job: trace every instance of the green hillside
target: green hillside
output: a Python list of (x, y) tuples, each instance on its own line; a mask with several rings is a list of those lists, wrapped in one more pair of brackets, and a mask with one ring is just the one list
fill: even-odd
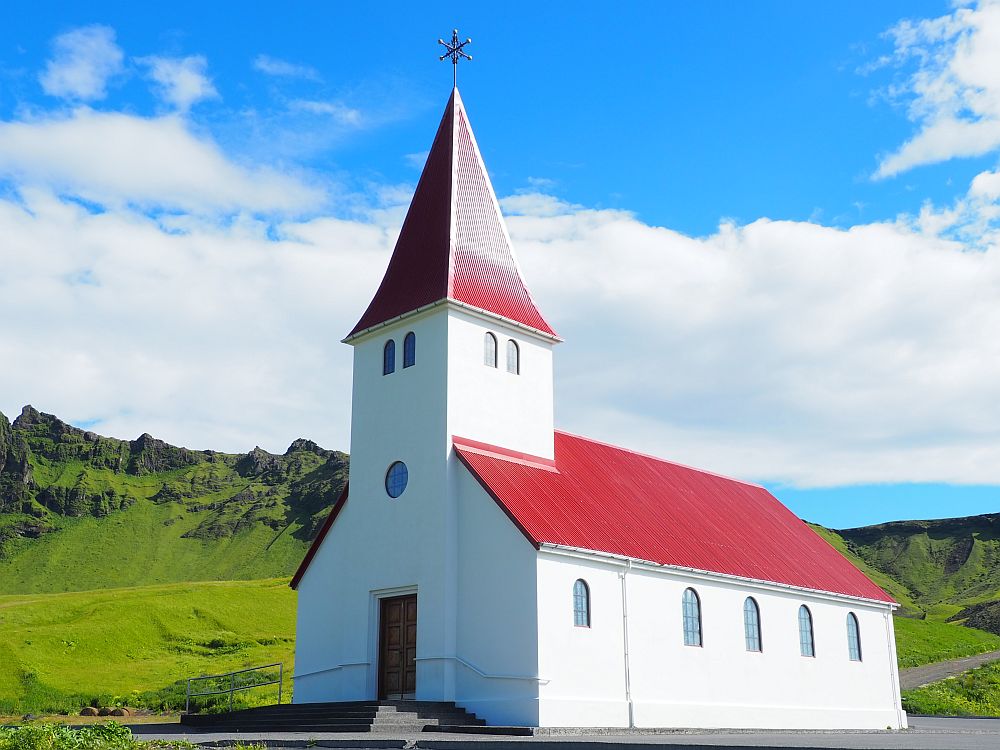
[(186, 581), (252, 579), (292, 575), (326, 513), (346, 483), (348, 468), (347, 454), (325, 450), (307, 440), (296, 440), (282, 456), (258, 449), (242, 455), (176, 448), (145, 434), (133, 442), (107, 438), (69, 426), (57, 418), (26, 407), (13, 425), (0, 413), (0, 593), (56, 592)]
[[(164, 700), (179, 708), (183, 687), (171, 687), (176, 681), (192, 676), (217, 673), (274, 662), (283, 662), (288, 676), (292, 672), (295, 596), (286, 579), (244, 582), (193, 583), (56, 594), (0, 596), (0, 715), (73, 711), (93, 702), (106, 706), (117, 700), (131, 706), (161, 707)], [(292, 688), (287, 680), (286, 697)]]

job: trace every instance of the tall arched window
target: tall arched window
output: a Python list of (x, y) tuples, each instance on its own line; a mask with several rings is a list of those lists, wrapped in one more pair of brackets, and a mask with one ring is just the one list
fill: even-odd
[(590, 627), (590, 609), (589, 588), (584, 580), (579, 579), (575, 581), (573, 588), (573, 607), (574, 625), (578, 627)]
[(413, 366), (415, 363), (415, 334), (412, 332), (408, 332), (404, 338), (403, 364), (403, 368), (407, 368)]
[(800, 652), (802, 656), (811, 657), (815, 657), (813, 622), (810, 610), (804, 605), (799, 607), (798, 616), (800, 645)]
[(682, 600), (684, 644), (691, 646), (702, 646), (702, 628), (699, 596), (691, 587), (684, 591)]
[(752, 597), (748, 597), (745, 601), (744, 606), (744, 619), (745, 641), (747, 651), (758, 652), (762, 651), (762, 645), (759, 607), (756, 601)]
[(855, 614), (851, 612), (847, 616), (847, 629), (849, 653), (850, 660), (855, 661), (862, 661), (862, 653), (860, 639), (859, 625)]
[(484, 337), (484, 364), (491, 367), (497, 367), (497, 338), (493, 333), (487, 332)]
[(383, 356), (383, 375), (387, 375), (393, 373), (395, 369), (395, 343), (393, 339), (389, 339), (385, 344)]
[(506, 367), (508, 373), (519, 374), (519, 346), (514, 340), (510, 339), (507, 343), (506, 360)]

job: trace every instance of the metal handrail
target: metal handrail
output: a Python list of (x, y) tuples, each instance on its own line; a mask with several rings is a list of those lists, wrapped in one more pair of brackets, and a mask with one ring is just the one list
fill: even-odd
[[(186, 700), (185, 713), (190, 714), (190, 701), (192, 697), (206, 696), (211, 695), (229, 694), (229, 709), (231, 713), (233, 706), (233, 693), (243, 690), (248, 690), (274, 684), (278, 684), (278, 698), (277, 703), (281, 705), (283, 685), (283, 663), (274, 663), (266, 665), (244, 669), (226, 673), (188, 678), (186, 688)], [(278, 667), (278, 679), (236, 687), (236, 675), (267, 669)], [(225, 678), (228, 677), (230, 682), (228, 689), (200, 692), (191, 692), (192, 682)]]

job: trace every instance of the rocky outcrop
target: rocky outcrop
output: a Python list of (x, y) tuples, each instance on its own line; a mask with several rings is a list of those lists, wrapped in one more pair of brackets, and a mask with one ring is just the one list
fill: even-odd
[(206, 457), (204, 453), (200, 453), (183, 448), (174, 447), (145, 433), (137, 439), (129, 443), (129, 453), (128, 472), (137, 475), (144, 475), (188, 467), (204, 461)]

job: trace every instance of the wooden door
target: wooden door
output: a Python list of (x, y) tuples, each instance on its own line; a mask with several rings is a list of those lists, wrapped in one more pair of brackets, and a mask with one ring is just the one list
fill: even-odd
[(379, 699), (414, 698), (416, 683), (416, 646), (417, 600), (416, 594), (382, 599), (380, 609), (379, 684)]

